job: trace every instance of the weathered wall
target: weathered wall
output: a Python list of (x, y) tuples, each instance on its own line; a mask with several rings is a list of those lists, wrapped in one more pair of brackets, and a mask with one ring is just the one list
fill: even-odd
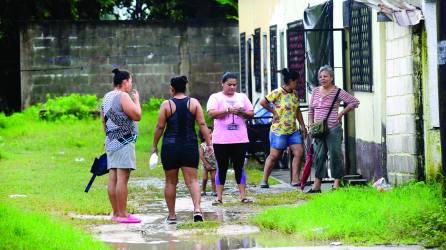
[(410, 28), (402, 27), (394, 23), (386, 23), (386, 29), (387, 33), (386, 40), (388, 45), (386, 62), (387, 66), (387, 102), (386, 115), (387, 119), (386, 123), (387, 151), (387, 168), (389, 181), (393, 184), (399, 184), (412, 179), (416, 179), (418, 164), (417, 133), (416, 126), (416, 102), (417, 90), (414, 82), (413, 65), (412, 36)]
[(112, 70), (115, 66), (132, 71), (136, 88), (140, 91), (142, 100), (147, 100), (150, 96), (167, 97), (169, 92), (169, 80), (173, 75), (184, 74), (189, 77), (191, 95), (200, 99), (207, 99), (209, 94), (220, 89), (219, 79), (224, 71), (239, 72), (238, 27), (237, 22), (207, 22), (185, 24), (122, 22), (44, 22), (23, 24), (20, 32), (21, 82), (22, 108), (45, 99), (46, 94), (62, 95), (74, 92), (85, 93), (96, 93), (99, 97), (112, 88)]

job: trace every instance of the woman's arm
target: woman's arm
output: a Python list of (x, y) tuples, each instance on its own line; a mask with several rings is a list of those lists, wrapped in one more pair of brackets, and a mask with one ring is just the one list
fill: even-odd
[(161, 104), (161, 105), (159, 113), (158, 121), (155, 129), (153, 141), (152, 146), (151, 153), (156, 153), (158, 152), (157, 147), (159, 140), (161, 136), (164, 131), (166, 125), (167, 115), (167, 106), (169, 101), (167, 100)]
[(310, 98), (309, 106), (308, 119), (309, 126), (313, 126), (312, 125), (314, 122), (314, 110), (313, 101), (313, 97), (314, 91)]
[(128, 93), (124, 92), (121, 93), (120, 101), (124, 112), (131, 120), (136, 121), (140, 121), (141, 119), (141, 109), (139, 99), (139, 93), (135, 90), (134, 96), (134, 100), (133, 102)]
[(279, 119), (277, 118), (279, 118), (277, 113), (275, 109), (270, 106), (270, 103), (265, 97), (261, 99), (259, 103), (260, 103), (260, 105), (270, 112), (272, 113), (273, 117), (273, 122), (277, 120)]
[(207, 146), (210, 147), (212, 146), (212, 142), (210, 138), (210, 134), (205, 121), (203, 111), (201, 106), (197, 99), (191, 98), (191, 101), (196, 108), (195, 114), (196, 120), (199, 126), (199, 128), (205, 140)]
[(339, 99), (348, 104), (338, 115), (338, 121), (341, 122), (342, 120), (342, 118), (345, 114), (358, 107), (360, 103), (358, 99), (347, 92), (343, 90), (342, 89), (339, 95)]
[(296, 118), (298, 121), (302, 132), (302, 136), (305, 138), (307, 134), (307, 129), (306, 129), (302, 114), (299, 107), (298, 107), (296, 111)]
[(225, 110), (221, 110), (211, 109), (208, 111), (208, 115), (212, 118), (215, 119), (219, 119), (223, 118), (230, 113), (229, 109)]

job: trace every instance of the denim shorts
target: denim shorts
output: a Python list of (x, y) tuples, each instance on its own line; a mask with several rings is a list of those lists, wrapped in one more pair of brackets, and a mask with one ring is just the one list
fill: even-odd
[(271, 131), (269, 135), (270, 143), (270, 147), (272, 148), (279, 149), (281, 150), (286, 148), (287, 146), (297, 144), (302, 144), (302, 140), (301, 135), (299, 130), (297, 130), (297, 131), (291, 134), (289, 134), (283, 135), (272, 132)]

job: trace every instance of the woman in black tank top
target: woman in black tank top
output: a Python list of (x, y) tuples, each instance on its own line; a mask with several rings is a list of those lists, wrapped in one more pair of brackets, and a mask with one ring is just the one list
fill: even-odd
[(197, 171), (199, 159), (197, 135), (195, 129), (195, 120), (199, 125), (200, 131), (204, 136), (209, 150), (213, 150), (208, 129), (205, 122), (203, 112), (200, 104), (196, 99), (188, 97), (185, 93), (186, 89), (187, 79), (185, 76), (179, 76), (171, 79), (171, 92), (172, 98), (163, 102), (160, 108), (158, 122), (155, 130), (152, 148), (152, 153), (158, 153), (157, 146), (160, 138), (164, 131), (161, 153), (161, 160), (165, 174), (165, 198), (169, 212), (166, 222), (170, 224), (176, 223), (175, 205), (176, 189), (179, 169), (181, 169), (187, 186), (191, 195), (194, 206), (194, 211), (193, 215), (194, 221), (203, 221), (200, 203), (201, 199), (197, 177)]

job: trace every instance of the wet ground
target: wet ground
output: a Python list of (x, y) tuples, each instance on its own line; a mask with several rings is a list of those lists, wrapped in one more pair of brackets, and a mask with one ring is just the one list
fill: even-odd
[[(130, 249), (197, 249), (201, 250), (248, 249), (256, 249), (286, 247), (281, 249), (392, 249), (424, 249), (417, 246), (405, 246), (397, 247), (391, 246), (359, 247), (343, 246), (341, 242), (328, 242), (322, 246), (313, 246), (314, 242), (299, 242), (291, 237), (272, 232), (262, 234), (257, 226), (249, 225), (249, 218), (266, 208), (239, 203), (238, 189), (232, 180), (228, 180), (224, 193), (224, 202), (233, 202), (234, 206), (212, 206), (212, 202), (216, 197), (202, 196), (202, 207), (205, 221), (216, 221), (220, 223), (219, 228), (205, 230), (191, 229), (178, 229), (176, 225), (169, 225), (165, 223), (167, 208), (163, 198), (148, 198), (143, 194), (132, 199), (128, 202), (137, 205), (136, 216), (142, 219), (142, 223), (136, 224), (120, 224), (112, 223), (109, 216), (83, 216), (71, 215), (75, 217), (82, 217), (88, 219), (96, 219), (110, 221), (110, 224), (96, 225), (92, 230), (96, 238), (108, 243), (115, 249), (125, 250)], [(184, 184), (180, 181), (177, 191), (176, 211), (179, 224), (191, 222), (193, 206), (189, 195)], [(286, 171), (276, 171), (273, 176), (286, 180), (279, 184), (274, 185), (267, 189), (262, 189), (255, 185), (248, 186), (248, 195), (263, 193), (275, 193), (296, 190), (287, 183), (289, 176)], [(161, 179), (130, 180), (129, 185), (146, 188), (153, 191), (154, 187), (162, 188), (164, 185)], [(323, 189), (329, 189), (328, 185)]]

